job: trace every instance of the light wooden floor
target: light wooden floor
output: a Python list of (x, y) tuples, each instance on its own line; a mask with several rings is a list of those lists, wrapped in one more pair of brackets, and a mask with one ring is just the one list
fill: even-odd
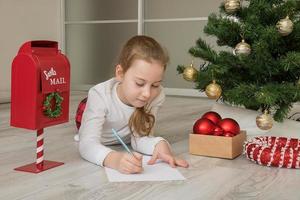
[(300, 184), (300, 170), (281, 169), (264, 167), (254, 164), (247, 160), (244, 155), (232, 160), (195, 156), (188, 154), (188, 135), (192, 128), (194, 121), (210, 108), (214, 102), (208, 99), (175, 97), (168, 97), (159, 117), (157, 133), (167, 139), (172, 145), (175, 153), (189, 161), (191, 167), (187, 169), (179, 169), (186, 178), (185, 181), (114, 183), (108, 182), (104, 169), (80, 159), (77, 149), (77, 143), (72, 139), (76, 130), (74, 122), (75, 111), (78, 103), (87, 93), (81, 92), (73, 92), (71, 97), (70, 116), (70, 122), (45, 129), (45, 159), (50, 160), (64, 162), (64, 165), (38, 174), (19, 172), (12, 170), (16, 167), (35, 162), (35, 132), (22, 129), (13, 128), (9, 126), (9, 115), (10, 109), (9, 104), (0, 104), (0, 200), (23, 199), (27, 200), (62, 199), (74, 200), (78, 199), (87, 200), (106, 199), (157, 200), (172, 199), (210, 199), (277, 199), (300, 200), (299, 190)]

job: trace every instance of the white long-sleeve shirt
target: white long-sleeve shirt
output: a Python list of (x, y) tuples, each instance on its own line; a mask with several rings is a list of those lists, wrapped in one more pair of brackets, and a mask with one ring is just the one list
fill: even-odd
[[(88, 99), (85, 110), (83, 114), (81, 126), (79, 132), (79, 152), (84, 159), (95, 164), (103, 166), (103, 162), (107, 155), (113, 150), (104, 145), (120, 144), (113, 135), (111, 130), (113, 127), (127, 144), (131, 141), (131, 146), (136, 151), (145, 154), (152, 155), (155, 146), (159, 141), (164, 140), (162, 137), (145, 136), (141, 137), (134, 133), (135, 137), (131, 133), (128, 124), (130, 116), (134, 112), (135, 108), (124, 104), (118, 97), (116, 89), (119, 82), (114, 78), (90, 88), (88, 95)], [(156, 118), (158, 109), (160, 108), (165, 99), (165, 95), (161, 86), (161, 92), (150, 104), (151, 112)]]

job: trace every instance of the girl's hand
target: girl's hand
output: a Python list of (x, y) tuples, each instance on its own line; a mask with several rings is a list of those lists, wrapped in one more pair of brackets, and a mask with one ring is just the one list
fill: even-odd
[(104, 166), (118, 170), (120, 173), (129, 174), (141, 173), (143, 171), (142, 162), (142, 155), (138, 153), (134, 152), (134, 156), (128, 153), (118, 152), (112, 152), (108, 154), (104, 161)]
[(160, 141), (155, 147), (154, 152), (151, 158), (148, 162), (149, 165), (155, 164), (156, 160), (159, 159), (163, 160), (163, 161), (168, 163), (170, 166), (174, 168), (174, 167), (178, 166), (182, 167), (187, 168), (189, 165), (186, 160), (176, 158), (172, 155), (171, 150), (167, 142), (165, 141)]

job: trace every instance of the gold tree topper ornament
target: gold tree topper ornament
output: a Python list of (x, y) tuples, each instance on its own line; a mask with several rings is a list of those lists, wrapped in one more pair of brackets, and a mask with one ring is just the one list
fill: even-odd
[(264, 113), (256, 117), (256, 121), (257, 127), (258, 127), (262, 130), (268, 130), (272, 128), (273, 124), (273, 120), (271, 116), (270, 115), (266, 109), (264, 112)]
[(287, 17), (278, 21), (276, 25), (277, 30), (282, 36), (286, 36), (290, 34), (293, 30), (293, 26), (294, 26), (293, 22), (289, 19), (289, 16), (287, 16)]
[(191, 65), (186, 67), (185, 68), (183, 72), (183, 78), (188, 81), (193, 81), (193, 82), (197, 80), (198, 72), (194, 67), (193, 65), (193, 61), (192, 61)]
[(205, 91), (206, 95), (211, 99), (217, 99), (221, 96), (222, 90), (220, 85), (215, 82), (217, 81), (213, 80), (211, 84), (207, 85)]
[(234, 55), (249, 55), (251, 52), (251, 48), (249, 44), (244, 41), (246, 40), (242, 39), (242, 41), (236, 45), (236, 46), (233, 52)]
[(241, 5), (240, 0), (225, 0), (224, 3), (224, 5), (226, 13), (232, 14), (236, 12), (236, 11), (240, 9)]

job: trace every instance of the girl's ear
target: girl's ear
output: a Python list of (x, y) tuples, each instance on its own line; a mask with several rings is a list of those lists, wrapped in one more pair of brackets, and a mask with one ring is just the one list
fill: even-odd
[(122, 81), (123, 80), (124, 72), (123, 68), (122, 67), (119, 63), (117, 66), (116, 64), (115, 72), (115, 76), (118, 81)]

